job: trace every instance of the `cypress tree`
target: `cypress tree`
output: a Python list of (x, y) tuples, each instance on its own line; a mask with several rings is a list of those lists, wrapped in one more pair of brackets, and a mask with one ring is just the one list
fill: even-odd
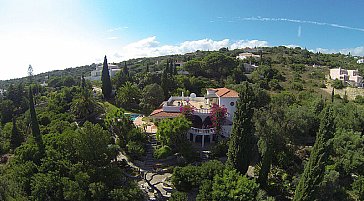
[(16, 119), (17, 118), (13, 117), (12, 124), (13, 125), (12, 130), (10, 142), (10, 147), (13, 151), (18, 147), (20, 146), (23, 141), (23, 139), (17, 128), (16, 123)]
[(255, 95), (251, 86), (245, 81), (239, 95), (239, 99), (237, 103), (237, 109), (235, 113), (232, 132), (230, 138), (228, 153), (228, 165), (238, 170), (242, 175), (246, 174), (251, 160), (251, 156), (255, 142), (252, 119), (254, 113)]
[(167, 68), (164, 70), (163, 71), (161, 79), (161, 86), (162, 88), (164, 93), (164, 97), (167, 98), (168, 98), (169, 92), (169, 81), (167, 72)]
[(105, 54), (103, 66), (101, 79), (102, 81), (102, 91), (104, 98), (108, 99), (109, 98), (110, 98), (112, 91), (112, 87), (110, 78), (108, 65), (106, 56)]
[(42, 139), (42, 138), (39, 127), (39, 122), (38, 124), (35, 108), (34, 106), (33, 93), (30, 85), (29, 87), (29, 104), (31, 123), (31, 128), (33, 137), (38, 147), (41, 154), (42, 156), (44, 153), (44, 145)]
[(323, 111), (323, 115), (320, 123), (320, 127), (309, 160), (306, 165), (295, 192), (294, 201), (307, 201), (314, 200), (318, 197), (317, 193), (321, 182), (324, 176), (325, 168), (331, 149), (330, 145), (328, 144), (328, 140), (332, 138), (334, 135), (335, 130), (333, 112), (332, 106), (328, 105)]
[(332, 88), (331, 99), (332, 104), (334, 101), (334, 88)]
[(173, 65), (173, 75), (177, 75), (178, 74), (176, 65), (175, 64), (174, 62)]
[(81, 77), (81, 88), (84, 89), (86, 88), (86, 82), (83, 74)]
[(126, 61), (124, 61), (124, 63), (123, 72), (124, 76), (129, 77), (129, 73)]
[(146, 73), (150, 72), (149, 71), (149, 63), (147, 63), (146, 69)]

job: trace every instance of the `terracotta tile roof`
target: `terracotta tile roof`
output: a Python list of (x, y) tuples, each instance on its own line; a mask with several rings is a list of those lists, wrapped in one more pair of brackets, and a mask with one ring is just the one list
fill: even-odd
[(213, 90), (217, 91), (216, 92), (216, 95), (219, 97), (230, 97), (228, 98), (233, 97), (235, 98), (239, 97), (239, 93), (231, 89), (225, 88), (217, 88)]
[(157, 109), (152, 112), (149, 116), (151, 117), (162, 118), (173, 118), (178, 116), (182, 114), (178, 112), (164, 112), (162, 108), (159, 109)]

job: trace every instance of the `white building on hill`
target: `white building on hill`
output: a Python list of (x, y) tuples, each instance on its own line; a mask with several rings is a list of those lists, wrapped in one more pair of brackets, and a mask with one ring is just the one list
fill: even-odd
[[(95, 70), (91, 71), (91, 76), (87, 77), (85, 77), (86, 80), (90, 80), (93, 81), (97, 80), (101, 80), (102, 71), (103, 65), (101, 64), (102, 65), (98, 65)], [(112, 64), (108, 64), (109, 72), (110, 77), (111, 77), (115, 76), (117, 72), (121, 70), (117, 65)]]
[(235, 58), (242, 60), (250, 58), (253, 58), (260, 59), (260, 57), (261, 56), (250, 53), (241, 53)]
[(212, 125), (212, 122), (210, 116), (212, 111), (211, 110), (212, 105), (215, 104), (225, 107), (227, 110), (227, 118), (222, 126), (222, 130), (220, 134), (223, 137), (229, 137), (232, 129), (232, 124), (234, 115), (236, 108), (237, 101), (239, 97), (237, 92), (233, 90), (226, 88), (217, 88), (215, 89), (207, 89), (207, 94), (203, 97), (197, 97), (193, 92), (190, 97), (178, 96), (174, 96), (170, 97), (167, 101), (163, 102), (160, 107), (152, 112), (149, 116), (150, 117), (155, 120), (157, 119), (172, 118), (182, 115), (181, 111), (181, 107), (188, 105), (192, 107), (193, 109), (192, 127), (188, 132), (186, 137), (191, 141), (201, 143), (202, 147), (207, 143), (211, 143), (217, 138), (215, 129)]
[(353, 86), (362, 87), (363, 85), (363, 77), (359, 75), (359, 71), (357, 70), (348, 70), (340, 68), (335, 68), (337, 69), (330, 69), (330, 78), (333, 80), (337, 79), (349, 84)]
[(357, 60), (357, 63), (360, 64), (364, 64), (364, 59), (361, 59)]

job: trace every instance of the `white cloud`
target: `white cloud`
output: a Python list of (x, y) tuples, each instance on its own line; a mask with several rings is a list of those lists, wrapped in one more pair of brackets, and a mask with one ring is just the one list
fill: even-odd
[(282, 45), (288, 48), (292, 48), (301, 47), (299, 45), (291, 44), (287, 45)]
[(113, 37), (109, 37), (105, 39), (111, 40), (115, 40), (119, 38), (120, 37), (114, 36)]
[(268, 42), (267, 41), (255, 40), (241, 40), (237, 41), (235, 43), (231, 44), (230, 49), (238, 49), (247, 47), (251, 48), (258, 47), (264, 47), (268, 46)]
[(108, 29), (107, 32), (113, 32), (118, 31), (123, 29), (127, 29), (130, 27), (126, 26), (122, 26), (124, 27), (117, 27)]
[(122, 49), (113, 55), (115, 60), (123, 60), (132, 58), (145, 57), (150, 57), (167, 55), (174, 54), (182, 54), (190, 52), (194, 52), (198, 50), (218, 50), (223, 47), (228, 47), (229, 49), (233, 49), (249, 47), (257, 47), (268, 46), (268, 41), (252, 40), (240, 40), (232, 43), (229, 39), (218, 40), (206, 39), (187, 41), (181, 43), (176, 45), (163, 45), (157, 40), (156, 36), (152, 36), (147, 38), (131, 43), (121, 48)]
[(356, 56), (364, 56), (364, 46), (361, 46), (352, 48), (334, 49), (318, 48), (311, 50), (311, 51), (315, 52), (328, 53), (326, 54), (336, 53), (349, 54)]

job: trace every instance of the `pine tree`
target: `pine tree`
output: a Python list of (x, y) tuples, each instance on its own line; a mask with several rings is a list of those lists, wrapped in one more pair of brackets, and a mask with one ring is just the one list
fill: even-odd
[(228, 152), (228, 165), (238, 170), (243, 176), (247, 171), (251, 160), (251, 156), (255, 142), (252, 119), (254, 113), (255, 95), (251, 86), (245, 81), (239, 95), (239, 99), (237, 103), (237, 109), (234, 116), (233, 128), (231, 134)]
[(40, 132), (39, 125), (36, 114), (33, 97), (33, 92), (31, 88), (31, 86), (29, 86), (29, 104), (31, 123), (31, 128), (33, 137), (39, 149), (41, 155), (45, 154), (44, 153), (44, 145), (42, 139), (41, 133)]
[(18, 147), (20, 146), (23, 141), (23, 139), (17, 128), (16, 123), (16, 119), (17, 118), (13, 117), (12, 125), (13, 125), (11, 136), (10, 143), (10, 147), (13, 151)]
[(314, 198), (318, 198), (317, 191), (318, 193), (319, 186), (324, 176), (325, 168), (331, 148), (327, 141), (332, 138), (335, 132), (333, 112), (332, 106), (328, 105), (323, 111), (323, 115), (320, 123), (320, 127), (316, 139), (316, 141), (313, 147), (309, 160), (305, 166), (304, 172), (301, 177), (295, 192), (294, 201), (304, 201), (317, 200)]
[(101, 79), (102, 81), (102, 92), (105, 98), (107, 99), (111, 97), (112, 89), (111, 81), (110, 78), (108, 65), (106, 56), (105, 54), (103, 66)]

